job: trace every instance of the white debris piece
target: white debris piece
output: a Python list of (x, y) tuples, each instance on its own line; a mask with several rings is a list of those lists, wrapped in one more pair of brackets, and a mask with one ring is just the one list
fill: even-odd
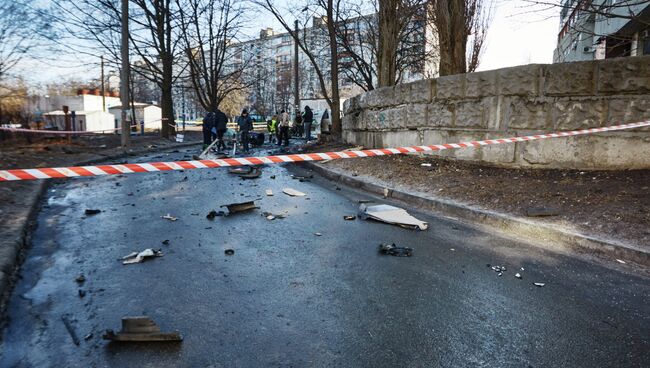
[(172, 216), (168, 213), (168, 214), (161, 216), (161, 218), (166, 219), (172, 221), (177, 221), (177, 218)]
[(363, 204), (360, 208), (360, 212), (364, 214), (369, 218), (376, 220), (409, 228), (417, 228), (421, 230), (425, 230), (428, 229), (428, 223), (420, 220), (412, 216), (404, 209), (388, 205), (379, 205), (367, 207)]
[(284, 188), (282, 192), (290, 196), (298, 196), (302, 197), (307, 195), (304, 193), (291, 188)]
[(517, 278), (521, 278), (521, 274), (520, 273), (516, 273), (514, 276)]
[(159, 257), (163, 256), (162, 250), (154, 250), (149, 248), (139, 252), (133, 252), (122, 258), (123, 262), (121, 262), (125, 265), (139, 263), (143, 262), (146, 258), (153, 257)]
[(419, 166), (427, 167), (431, 167), (433, 165), (430, 163), (423, 163)]
[(541, 283), (538, 282), (534, 283), (534, 285), (540, 287), (544, 287), (545, 285), (545, 283)]
[(616, 261), (622, 264), (626, 264), (626, 262), (620, 259), (616, 259)]
[(265, 193), (268, 196), (272, 196), (274, 195), (272, 190), (271, 189), (267, 189), (266, 188)]

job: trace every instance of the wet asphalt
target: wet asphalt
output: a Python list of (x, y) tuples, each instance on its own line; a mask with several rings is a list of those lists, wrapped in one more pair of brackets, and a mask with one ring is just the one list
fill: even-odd
[[(222, 169), (89, 178), (55, 182), (47, 193), (33, 238), (8, 308), (8, 321), (2, 335), (0, 367), (643, 367), (650, 361), (650, 282), (634, 269), (622, 270), (549, 251), (481, 231), (453, 220), (409, 210), (413, 214), (431, 224), (428, 231), (418, 231), (366, 220), (345, 221), (342, 216), (357, 213), (359, 199), (385, 201), (318, 178), (303, 183), (289, 177), (304, 170), (278, 165), (265, 167), (260, 179), (244, 181)], [(180, 343), (110, 343), (100, 338), (105, 328), (119, 330), (121, 316), (150, 315), (164, 331), (179, 330), (185, 339)], [(260, 210), (208, 220), (206, 214), (224, 204), (255, 199)], [(147, 248), (163, 249), (164, 256), (134, 265), (123, 266), (117, 258)], [(413, 257), (394, 257), (378, 254), (378, 245), (384, 241), (414, 248)], [(142, 157), (141, 161), (183, 159), (195, 152), (183, 152)], [(76, 346), (61, 319), (66, 314), (81, 343)], [(281, 192), (286, 186), (307, 193), (307, 197), (289, 197)], [(285, 219), (266, 220), (263, 211), (287, 215)], [(501, 277), (487, 266), (507, 266)], [(101, 214), (85, 216), (86, 208), (101, 209)], [(80, 286), (74, 279), (83, 273), (87, 280)], [(173, 222), (160, 217), (169, 213), (179, 219)], [(235, 249), (233, 256), (224, 255), (226, 249)], [(274, 196), (265, 196), (265, 189), (272, 189)]]

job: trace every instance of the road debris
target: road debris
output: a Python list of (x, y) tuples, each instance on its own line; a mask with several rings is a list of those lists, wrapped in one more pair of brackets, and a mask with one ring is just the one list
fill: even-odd
[(103, 337), (103, 339), (115, 341), (132, 342), (153, 341), (182, 341), (182, 337), (178, 331), (163, 333), (153, 320), (147, 316), (137, 316), (133, 317), (122, 317), (122, 330), (116, 334), (113, 330), (107, 329)]
[(420, 220), (412, 216), (404, 209), (388, 205), (377, 205), (368, 207), (364, 204), (360, 205), (359, 213), (362, 218), (368, 218), (379, 221), (397, 225), (405, 228), (425, 230), (428, 228), (428, 223)]
[(206, 216), (207, 219), (212, 220), (216, 217), (225, 216), (225, 212), (224, 211), (220, 211), (212, 210)]
[(161, 216), (161, 218), (166, 219), (172, 221), (177, 221), (178, 218), (171, 216), (168, 212), (168, 214)]
[(283, 191), (283, 193), (293, 197), (298, 196), (306, 196), (306, 194), (304, 193), (291, 188), (284, 188)]
[(266, 196), (272, 196), (274, 195), (272, 190), (270, 189), (266, 189), (265, 192)]
[(241, 174), (239, 174), (239, 177), (245, 180), (248, 179), (255, 179), (260, 177), (262, 173), (262, 170), (258, 168), (253, 168), (249, 173)]
[(155, 257), (162, 257), (163, 255), (162, 250), (154, 250), (149, 248), (139, 252), (133, 252), (121, 258), (123, 264), (126, 265), (132, 264), (139, 263), (143, 262), (146, 258)]
[(545, 283), (542, 283), (537, 282), (533, 283), (535, 286), (540, 287), (544, 287), (545, 285)]
[(254, 201), (246, 201), (248, 202), (233, 203), (220, 206), (221, 207), (226, 207), (228, 210), (228, 215), (236, 213), (243, 212), (259, 208), (259, 207), (256, 206)]
[(314, 176), (312, 175), (307, 176), (291, 175), (291, 178), (295, 180), (299, 180), (299, 182), (307, 182), (314, 178)]
[(283, 219), (287, 217), (287, 215), (285, 214), (274, 214), (270, 212), (263, 212), (262, 215), (263, 216), (268, 220), (273, 220), (277, 218), (278, 219)]
[(170, 240), (166, 239), (167, 240), (162, 241), (163, 246), (164, 245), (168, 245), (170, 244)]
[(87, 292), (81, 289), (78, 289), (78, 296), (81, 298), (85, 297), (86, 293)]
[(616, 259), (617, 262), (622, 264), (626, 264), (626, 262), (620, 259)]
[(66, 314), (65, 314), (61, 316), (61, 319), (65, 326), (75, 345), (79, 346), (80, 345), (80, 341), (69, 318), (70, 317)]
[(75, 279), (75, 281), (79, 284), (83, 284), (86, 280), (86, 279), (83, 273), (81, 274), (79, 274)]
[(270, 178), (271, 179), (276, 179), (276, 176), (275, 175), (271, 175)]
[(315, 233), (313, 234), (317, 236), (322, 236), (322, 233), (317, 232)]
[(251, 166), (245, 166), (241, 167), (229, 168), (228, 171), (231, 174), (237, 175), (246, 174), (250, 173), (253, 169), (253, 167)]
[(91, 339), (93, 337), (93, 333), (88, 333), (88, 334), (84, 336), (84, 340), (86, 340), (86, 341)]
[(85, 211), (85, 215), (95, 215), (101, 213), (101, 210), (99, 209), (86, 209)]
[(381, 254), (389, 255), (393, 256), (402, 257), (408, 257), (412, 256), (413, 249), (408, 247), (399, 247), (394, 244), (389, 244), (383, 243), (379, 245), (379, 250)]
[(224, 251), (225, 255), (226, 255), (230, 256), (235, 254), (235, 251), (232, 249), (227, 249)]
[(516, 273), (514, 276), (519, 279), (523, 278), (522, 277), (520, 273)]
[(531, 207), (526, 209), (526, 216), (531, 217), (543, 217), (558, 216), (560, 213), (559, 209), (555, 208), (547, 207)]
[(426, 167), (430, 167), (433, 165), (430, 163), (423, 163), (419, 166)]
[(356, 216), (354, 215), (345, 215), (343, 216), (344, 220), (351, 221), (356, 219)]

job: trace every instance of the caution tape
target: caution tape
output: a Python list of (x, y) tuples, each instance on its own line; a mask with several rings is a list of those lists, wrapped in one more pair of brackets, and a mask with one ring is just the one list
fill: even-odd
[(530, 141), (535, 140), (572, 136), (631, 129), (650, 126), (650, 120), (641, 122), (607, 127), (526, 136), (464, 142), (425, 146), (413, 146), (394, 148), (343, 151), (337, 152), (298, 154), (206, 160), (140, 163), (113, 165), (82, 166), (72, 167), (0, 170), (0, 181), (12, 181), (97, 176), (166, 171), (198, 169), (209, 169), (222, 167), (245, 166), (312, 161), (355, 158), (437, 151)]

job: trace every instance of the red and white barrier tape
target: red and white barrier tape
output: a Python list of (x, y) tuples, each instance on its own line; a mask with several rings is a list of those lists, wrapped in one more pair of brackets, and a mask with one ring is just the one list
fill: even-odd
[(598, 128), (516, 137), (425, 146), (419, 146), (320, 153), (296, 154), (269, 156), (188, 161), (140, 163), (116, 165), (106, 165), (51, 168), (0, 170), (0, 181), (11, 181), (93, 176), (127, 174), (133, 173), (214, 168), (225, 167), (258, 165), (280, 163), (312, 161), (367, 157), (437, 151), (453, 149), (521, 142), (543, 139), (581, 135), (603, 132), (624, 130), (650, 126), (650, 121)]

